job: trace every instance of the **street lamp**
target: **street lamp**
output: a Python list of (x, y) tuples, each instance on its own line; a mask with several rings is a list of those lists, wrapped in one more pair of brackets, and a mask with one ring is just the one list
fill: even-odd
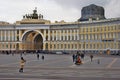
[[(14, 43), (17, 41), (15, 39), (16, 36), (15, 36), (15, 28), (17, 27), (14, 25)], [(17, 51), (14, 51), (13, 55)], [(14, 48), (15, 48), (15, 44), (14, 44)], [(16, 50), (16, 49), (15, 49)]]
[(120, 39), (118, 42), (118, 53), (120, 56)]
[(10, 55), (11, 53), (11, 40), (10, 42)]
[(84, 42), (84, 55), (85, 53), (85, 40)]

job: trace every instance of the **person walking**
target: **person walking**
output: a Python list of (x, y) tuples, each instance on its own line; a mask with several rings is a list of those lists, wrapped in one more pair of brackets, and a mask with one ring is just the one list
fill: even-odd
[(23, 72), (23, 69), (26, 61), (22, 56), (20, 62), (20, 67), (19, 72)]
[(39, 61), (39, 54), (37, 52), (37, 58)]
[(73, 60), (74, 63), (76, 61), (76, 57), (74, 53), (72, 56)]
[(84, 60), (84, 54), (83, 53), (80, 55), (82, 60), (83, 58)]
[(92, 53), (90, 56), (91, 61), (92, 63), (93, 57)]
[(43, 54), (41, 58), (42, 58), (43, 61), (44, 59), (44, 55)]

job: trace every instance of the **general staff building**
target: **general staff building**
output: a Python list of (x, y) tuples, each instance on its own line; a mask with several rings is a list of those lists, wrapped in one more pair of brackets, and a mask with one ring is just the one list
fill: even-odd
[(6, 22), (0, 22), (0, 51), (4, 51), (9, 50), (13, 51), (16, 50), (39, 50), (58, 51), (77, 51), (89, 53), (105, 53), (107, 54), (116, 53), (120, 52), (120, 18), (114, 18), (106, 19), (104, 15), (104, 8), (93, 4), (91, 4), (91, 5), (83, 7), (81, 13), (81, 18), (80, 18), (74, 22), (67, 22), (63, 21), (52, 23), (48, 20), (46, 20), (44, 19), (42, 14), (38, 14), (37, 11), (37, 9), (33, 10), (33, 13), (24, 15), (22, 20), (20, 21), (16, 21), (16, 23), (15, 24), (11, 24)]

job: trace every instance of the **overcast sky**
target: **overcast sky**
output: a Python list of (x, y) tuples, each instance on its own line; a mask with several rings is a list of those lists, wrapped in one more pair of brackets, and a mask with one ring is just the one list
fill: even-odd
[(52, 21), (52, 22), (57, 21), (65, 20), (67, 22), (73, 22), (78, 20), (81, 16), (81, 11), (82, 7), (87, 6), (91, 4), (96, 4), (96, 5), (104, 7), (105, 11), (105, 17), (108, 18), (113, 18), (120, 17), (120, 0), (0, 0), (0, 21), (6, 21), (12, 23), (13, 23), (17, 21), (22, 19), (23, 17), (23, 15), (27, 14), (31, 14), (33, 10), (34, 10), (36, 6), (39, 14), (40, 13), (43, 14), (45, 20), (46, 19)]

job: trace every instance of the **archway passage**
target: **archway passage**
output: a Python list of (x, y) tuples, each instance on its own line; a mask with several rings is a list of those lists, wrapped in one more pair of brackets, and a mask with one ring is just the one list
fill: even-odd
[(34, 48), (38, 50), (44, 49), (43, 48), (43, 40), (41, 35), (39, 33), (34, 39)]
[(29, 32), (25, 33), (22, 39), (22, 50), (42, 50), (43, 48), (43, 38), (41, 34), (35, 31), (27, 31)]
[(109, 56), (110, 53), (110, 50), (109, 48), (106, 52)]

